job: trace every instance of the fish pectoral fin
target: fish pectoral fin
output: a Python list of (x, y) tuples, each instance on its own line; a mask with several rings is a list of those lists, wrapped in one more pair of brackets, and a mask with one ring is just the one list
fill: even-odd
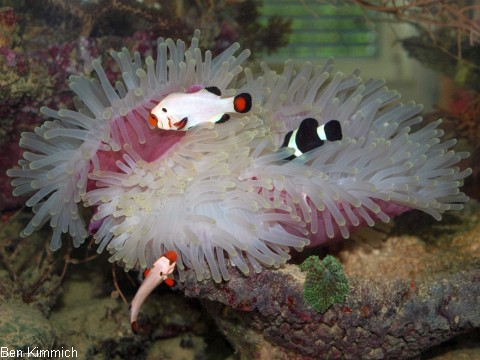
[(284, 160), (291, 161), (295, 159), (296, 157), (297, 159), (297, 156), (293, 154), (291, 155), (290, 156), (285, 158)]
[(179, 121), (174, 123), (173, 125), (178, 129), (176, 130), (182, 130), (186, 125), (188, 121), (188, 117), (185, 117)]
[(218, 124), (223, 123), (229, 120), (230, 119), (230, 115), (226, 114), (223, 114), (221, 118), (215, 122)]
[(221, 96), (221, 91), (218, 87), (214, 86), (208, 86), (203, 89), (215, 95), (220, 96)]

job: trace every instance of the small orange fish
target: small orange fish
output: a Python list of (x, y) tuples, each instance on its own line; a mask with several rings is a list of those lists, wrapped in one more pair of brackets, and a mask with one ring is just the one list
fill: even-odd
[(146, 299), (154, 289), (157, 286), (164, 281), (169, 286), (173, 286), (175, 281), (167, 276), (172, 273), (176, 264), (177, 255), (175, 251), (169, 251), (163, 255), (156, 261), (151, 269), (148, 269), (144, 272), (145, 278), (142, 284), (135, 295), (130, 307), (130, 312), (131, 326), (133, 333), (138, 334), (138, 329), (137, 318), (141, 306)]
[(229, 113), (245, 113), (251, 110), (252, 104), (252, 96), (245, 92), (234, 97), (222, 98), (220, 89), (212, 86), (193, 93), (172, 93), (167, 96), (154, 108), (153, 108), (149, 117), (149, 123), (153, 126), (167, 130), (186, 130), (204, 122), (221, 123), (227, 121), (230, 117)]

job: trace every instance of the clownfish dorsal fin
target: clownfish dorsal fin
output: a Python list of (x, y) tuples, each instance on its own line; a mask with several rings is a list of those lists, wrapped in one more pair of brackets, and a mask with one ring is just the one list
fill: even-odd
[(209, 92), (215, 95), (220, 96), (221, 96), (221, 91), (218, 87), (214, 86), (207, 86), (209, 87), (205, 87), (204, 89)]

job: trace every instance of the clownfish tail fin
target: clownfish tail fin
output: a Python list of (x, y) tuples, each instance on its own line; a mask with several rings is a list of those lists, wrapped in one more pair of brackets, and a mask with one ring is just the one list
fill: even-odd
[(250, 94), (246, 93), (242, 93), (234, 97), (234, 101), (233, 102), (234, 106), (234, 110), (239, 113), (245, 113), (251, 110), (252, 106), (252, 98)]
[(136, 336), (138, 333), (138, 325), (136, 321), (132, 321), (134, 322), (131, 322), (131, 327), (132, 331)]
[(337, 120), (331, 120), (324, 125), (324, 129), (326, 136), (327, 140), (331, 141), (342, 140), (343, 135), (340, 122)]

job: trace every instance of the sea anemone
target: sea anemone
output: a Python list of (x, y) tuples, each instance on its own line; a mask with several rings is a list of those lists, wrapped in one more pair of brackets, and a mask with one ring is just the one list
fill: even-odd
[[(182, 281), (185, 267), (194, 269), (198, 280), (212, 278), (217, 282), (229, 279), (228, 263), (247, 275), (252, 269), (258, 273), (265, 266), (279, 266), (288, 260), (290, 247), (300, 250), (307, 245), (320, 245), (341, 237), (347, 238), (354, 231), (365, 225), (371, 226), (410, 209), (421, 209), (439, 220), (445, 210), (460, 210), (467, 197), (458, 190), (470, 170), (460, 171), (456, 164), (469, 154), (450, 151), (456, 140), (441, 142), (440, 120), (412, 130), (421, 121), (419, 104), (399, 102), (399, 94), (386, 88), (382, 80), (363, 81), (357, 74), (333, 73), (332, 60), (317, 68), (308, 62), (296, 72), (292, 61), (287, 62), (281, 75), (261, 63), (262, 73), (255, 77), (249, 67), (241, 67), (249, 55), (248, 49), (235, 56), (240, 46), (235, 43), (214, 59), (209, 51), (201, 53), (197, 30), (188, 49), (183, 41), (158, 39), (156, 61), (148, 55), (144, 65), (137, 52), (132, 57), (126, 49), (111, 53), (121, 70), (122, 78), (112, 86), (98, 60), (92, 62), (98, 78), (71, 77), (71, 88), (76, 94), (77, 111), (42, 109), (42, 113), (53, 118), (31, 133), (22, 133), (20, 145), (27, 150), (19, 168), (9, 170), (15, 195), (33, 194), (26, 202), (35, 214), (22, 233), (27, 236), (49, 221), (53, 231), (51, 250), (61, 247), (61, 233), (69, 233), (75, 246), (82, 244), (88, 235), (78, 204), (94, 207), (94, 216), (87, 221), (101, 252), (106, 248), (112, 255), (110, 260), (123, 263), (125, 269), (149, 267), (164, 253), (171, 249), (179, 254), (177, 263)], [(234, 115), (224, 124), (203, 124), (185, 132), (154, 129), (148, 123), (149, 111), (171, 92), (195, 92), (209, 86), (219, 87), (224, 97), (247, 92), (254, 100), (250, 113)], [(321, 125), (334, 118), (342, 124), (343, 140), (329, 142), (290, 161), (293, 150), (282, 146), (285, 135), (307, 117), (316, 118)]]

